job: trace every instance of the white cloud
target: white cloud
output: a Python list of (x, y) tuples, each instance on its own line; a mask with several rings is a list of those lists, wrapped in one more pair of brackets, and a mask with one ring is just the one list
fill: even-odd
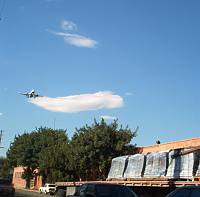
[(116, 95), (109, 91), (100, 91), (100, 92), (85, 94), (68, 96), (64, 97), (51, 98), (47, 97), (38, 97), (34, 99), (29, 99), (29, 102), (34, 104), (47, 110), (55, 112), (61, 112), (70, 113), (83, 111), (96, 110), (107, 108), (107, 109), (118, 108), (123, 106), (124, 105), (123, 98), (118, 95)]
[(106, 115), (102, 115), (101, 118), (103, 118), (105, 120), (116, 120), (118, 118), (116, 117)]
[(0, 116), (2, 116), (4, 114), (0, 112)]
[(85, 37), (77, 34), (73, 34), (60, 32), (57, 32), (53, 34), (63, 37), (64, 41), (69, 44), (72, 45), (79, 47), (94, 48), (96, 46), (97, 42), (94, 40), (90, 38)]
[(61, 23), (61, 27), (63, 30), (70, 31), (77, 31), (77, 25), (71, 21), (63, 20)]
[(55, 35), (62, 37), (66, 43), (77, 47), (93, 48), (98, 44), (95, 40), (85, 36), (78, 34), (80, 33), (75, 33), (78, 29), (76, 24), (75, 23), (71, 21), (70, 21), (65, 20), (61, 21), (61, 27), (63, 31), (62, 32), (58, 32), (48, 31)]

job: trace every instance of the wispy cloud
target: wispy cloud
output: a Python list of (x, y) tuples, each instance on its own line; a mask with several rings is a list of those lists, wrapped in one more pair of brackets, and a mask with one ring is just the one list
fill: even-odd
[(0, 116), (2, 116), (4, 114), (0, 112)]
[(53, 98), (47, 97), (38, 97), (34, 99), (29, 99), (29, 102), (34, 104), (47, 110), (55, 112), (61, 112), (70, 113), (83, 111), (96, 110), (107, 108), (107, 109), (118, 108), (123, 106), (124, 105), (123, 98), (118, 95), (116, 95), (109, 91), (101, 91), (99, 92), (86, 94), (74, 95), (70, 96)]
[(61, 27), (63, 30), (70, 31), (77, 31), (78, 30), (77, 26), (74, 22), (65, 20), (61, 21)]
[(134, 94), (131, 92), (126, 92), (125, 95), (128, 96), (132, 96)]
[(105, 115), (101, 115), (103, 116), (99, 116), (105, 120), (116, 120), (117, 118), (117, 117)]
[(91, 48), (95, 47), (96, 43), (96, 41), (90, 38), (85, 37), (77, 34), (73, 34), (60, 32), (56, 32), (53, 34), (63, 37), (64, 41), (67, 43), (78, 47), (82, 47)]
[(97, 41), (95, 41), (95, 40), (85, 36), (79, 34), (77, 25), (74, 22), (70, 21), (65, 20), (61, 21), (61, 27), (63, 31), (59, 32), (49, 31), (55, 35), (62, 37), (66, 43), (77, 47), (93, 48), (97, 45)]

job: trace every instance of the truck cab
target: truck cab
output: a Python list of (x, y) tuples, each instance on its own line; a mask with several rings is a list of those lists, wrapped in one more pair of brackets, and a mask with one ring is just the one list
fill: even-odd
[(66, 191), (62, 190), (59, 191), (59, 190), (55, 193), (55, 197), (66, 197), (64, 196), (73, 197), (123, 197), (137, 197), (137, 195), (128, 187), (123, 185), (104, 183), (87, 183), (80, 186), (73, 195), (68, 195), (67, 192), (68, 188)]
[(10, 179), (2, 178), (0, 178), (0, 196), (3, 197), (14, 197), (15, 195), (15, 190)]

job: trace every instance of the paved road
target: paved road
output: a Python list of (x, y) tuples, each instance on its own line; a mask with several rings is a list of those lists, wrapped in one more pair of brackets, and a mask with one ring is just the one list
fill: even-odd
[(50, 195), (40, 194), (38, 193), (40, 192), (33, 191), (35, 192), (31, 191), (24, 190), (18, 189), (16, 189), (15, 192), (15, 197), (52, 197), (55, 195), (48, 196)]

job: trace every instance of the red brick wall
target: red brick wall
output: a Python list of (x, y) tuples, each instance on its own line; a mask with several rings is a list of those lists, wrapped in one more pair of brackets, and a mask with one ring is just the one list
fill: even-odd
[(200, 146), (200, 138), (193, 138), (191, 139), (190, 139), (179, 141), (158, 144), (150, 146), (143, 147), (139, 148), (139, 152), (142, 153), (149, 153), (153, 152), (166, 151), (172, 149), (184, 148), (188, 148)]
[[(14, 168), (13, 177), (13, 183), (14, 187), (21, 188), (25, 188), (26, 186), (26, 182), (23, 178), (22, 180), (22, 175), (24, 171), (24, 168), (22, 167), (16, 167)], [(31, 184), (31, 189), (40, 189), (38, 188), (42, 186), (42, 178), (43, 177), (39, 176), (39, 172), (36, 168), (35, 172), (35, 176), (33, 180), (31, 181), (33, 184), (32, 186)]]

